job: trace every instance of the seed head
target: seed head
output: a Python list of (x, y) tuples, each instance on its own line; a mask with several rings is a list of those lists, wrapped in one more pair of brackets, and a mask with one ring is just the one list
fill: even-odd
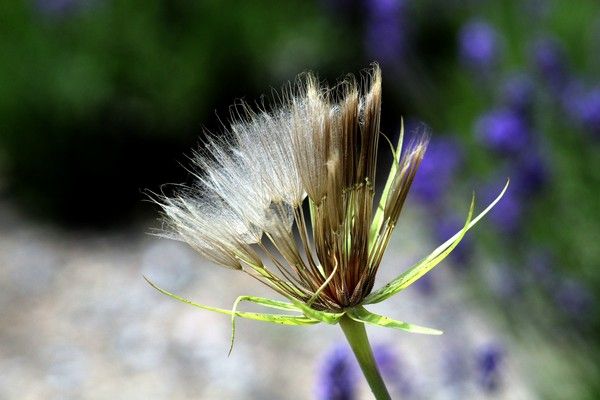
[[(375, 64), (359, 83), (352, 76), (332, 88), (320, 83), (313, 74), (302, 75), (292, 87), (284, 92), (278, 105), (269, 111), (242, 103), (233, 108), (233, 122), (223, 135), (209, 135), (206, 142), (192, 157), (194, 183), (187, 187), (178, 187), (172, 196), (153, 196), (164, 212), (162, 235), (186, 242), (211, 261), (225, 267), (244, 271), (287, 298), (291, 303), (246, 296), (237, 299), (253, 301), (267, 307), (303, 312), (303, 317), (244, 313), (196, 305), (214, 311), (277, 323), (302, 324), (323, 321), (335, 324), (344, 313), (357, 320), (423, 333), (440, 333), (368, 313), (361, 305), (382, 301), (407, 287), (445, 258), (467, 232), (499, 199), (471, 221), (473, 203), (465, 227), (421, 261), (384, 287), (372, 293), (375, 277), (428, 143), (427, 134), (418, 135), (402, 151), (402, 131), (397, 149), (392, 148), (393, 163), (382, 191), (377, 195), (375, 183), (379, 139), (384, 137), (380, 130), (381, 95), (382, 81), (380, 68)], [(183, 299), (159, 289), (179, 300)]]

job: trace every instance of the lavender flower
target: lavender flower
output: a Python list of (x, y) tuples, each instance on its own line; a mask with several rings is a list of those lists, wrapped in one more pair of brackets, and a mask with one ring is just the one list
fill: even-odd
[(36, 9), (41, 13), (50, 16), (63, 16), (73, 11), (80, 6), (81, 1), (75, 0), (37, 0), (35, 4)]
[(495, 29), (487, 22), (480, 20), (473, 20), (464, 25), (459, 34), (459, 57), (466, 66), (481, 71), (485, 71), (490, 69), (498, 62), (500, 54), (500, 40), (499, 35)]
[(545, 187), (549, 179), (549, 173), (547, 165), (542, 156), (534, 152), (531, 152), (520, 159), (515, 167), (515, 171), (512, 175), (514, 183), (513, 190), (520, 196), (524, 198), (537, 194)]
[(459, 143), (451, 138), (435, 138), (430, 141), (428, 152), (428, 157), (424, 159), (413, 183), (413, 192), (416, 197), (427, 204), (431, 204), (439, 202), (452, 184), (456, 173), (463, 161), (463, 157), (462, 150)]
[(326, 355), (319, 369), (317, 389), (317, 398), (321, 400), (352, 400), (357, 398), (357, 380), (359, 376), (358, 366), (352, 352), (346, 344), (339, 344), (331, 349)]
[(479, 118), (476, 123), (475, 132), (481, 142), (491, 150), (502, 155), (515, 155), (525, 149), (529, 141), (529, 130), (526, 121), (517, 114), (509, 110), (503, 109), (499, 109), (490, 111)]
[(568, 116), (583, 129), (596, 137), (600, 137), (600, 86), (589, 88), (579, 79), (571, 79), (564, 89), (561, 95), (561, 105)]
[(441, 365), (442, 369), (444, 383), (449, 386), (461, 386), (468, 380), (470, 373), (469, 363), (463, 351), (463, 345), (458, 345), (453, 343), (449, 346), (445, 346), (442, 355)]
[(583, 99), (586, 95), (586, 88), (584, 84), (580, 79), (573, 77), (565, 84), (558, 99), (561, 107), (570, 119), (582, 126), (580, 119)]
[(588, 130), (598, 137), (600, 137), (600, 87), (594, 87), (585, 97), (582, 103), (581, 113), (581, 117), (582, 121)]
[(533, 55), (535, 64), (542, 77), (554, 92), (560, 93), (566, 85), (568, 78), (567, 70), (564, 51), (559, 42), (552, 38), (543, 38), (536, 41), (533, 45)]
[(483, 390), (487, 392), (493, 392), (497, 390), (501, 383), (500, 368), (503, 357), (503, 352), (502, 348), (495, 344), (489, 344), (478, 350), (476, 358), (478, 377), (478, 383)]
[(421, 295), (426, 296), (430, 296), (434, 294), (435, 292), (435, 283), (433, 278), (432, 275), (425, 275), (425, 276), (414, 284), (415, 287)]
[(406, 37), (404, 16), (406, 9), (406, 4), (404, 0), (375, 0), (366, 2), (368, 16), (367, 21), (366, 48), (371, 57), (378, 59), (384, 64), (393, 64), (405, 52), (406, 46)]
[(540, 285), (547, 290), (552, 290), (557, 281), (557, 276), (555, 272), (551, 255), (546, 250), (535, 250), (530, 253), (527, 259), (527, 263), (534, 282)]
[(413, 394), (414, 390), (410, 380), (406, 375), (406, 368), (403, 368), (396, 354), (390, 346), (382, 344), (373, 346), (373, 351), (376, 362), (383, 376), (397, 392), (401, 398), (408, 398)]
[(502, 89), (502, 94), (503, 102), (507, 108), (516, 113), (523, 116), (528, 115), (533, 104), (534, 96), (534, 85), (531, 79), (526, 75), (521, 74), (512, 76), (504, 82)]
[(565, 313), (575, 320), (583, 320), (590, 312), (594, 304), (594, 297), (587, 287), (577, 280), (568, 279), (566, 280), (562, 280), (557, 290), (555, 299), (557, 303)]

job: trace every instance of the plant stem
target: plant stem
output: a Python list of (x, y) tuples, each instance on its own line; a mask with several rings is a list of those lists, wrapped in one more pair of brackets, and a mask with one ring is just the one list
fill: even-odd
[(364, 323), (355, 321), (344, 315), (339, 322), (347, 340), (351, 347), (355, 355), (363, 373), (374, 395), (377, 400), (391, 400), (390, 395), (381, 376), (376, 364), (371, 347), (368, 340)]

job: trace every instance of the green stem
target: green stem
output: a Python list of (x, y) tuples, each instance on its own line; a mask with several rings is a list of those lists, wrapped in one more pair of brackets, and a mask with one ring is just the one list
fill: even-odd
[(339, 322), (342, 329), (355, 355), (363, 373), (374, 395), (377, 400), (391, 400), (390, 395), (380, 374), (375, 361), (371, 347), (368, 340), (364, 323), (355, 321), (350, 318), (345, 314)]

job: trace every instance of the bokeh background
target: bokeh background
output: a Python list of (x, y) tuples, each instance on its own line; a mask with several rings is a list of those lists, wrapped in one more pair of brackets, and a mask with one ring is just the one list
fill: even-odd
[[(0, 2), (0, 399), (362, 399), (370, 396), (337, 327), (287, 328), (239, 321), (236, 349), (228, 359), (229, 319), (176, 303), (152, 290), (142, 279), (143, 273), (165, 288), (205, 303), (228, 308), (238, 294), (267, 295), (265, 289), (243, 275), (212, 266), (183, 245), (146, 235), (157, 224), (157, 208), (145, 200), (144, 190), (159, 190), (162, 183), (191, 181), (184, 165), (206, 130), (218, 133), (235, 99), (269, 102), (273, 91), (308, 69), (332, 83), (379, 61), (384, 75), (383, 131), (392, 139), (397, 137), (402, 116), (408, 133), (428, 128), (433, 136), (391, 248), (382, 266), (382, 280), (393, 277), (460, 228), (473, 190), (481, 206), (496, 195), (508, 176), (512, 182), (507, 195), (487, 219), (471, 232), (448, 260), (413, 287), (375, 309), (397, 318), (445, 330), (443, 337), (423, 337), (373, 328), (369, 330), (381, 368), (397, 399), (600, 399), (600, 307), (600, 3), (590, 0), (452, 1), (431, 0), (205, 1), (175, 0), (33, 0)], [(387, 149), (382, 145), (380, 158), (387, 164)]]

